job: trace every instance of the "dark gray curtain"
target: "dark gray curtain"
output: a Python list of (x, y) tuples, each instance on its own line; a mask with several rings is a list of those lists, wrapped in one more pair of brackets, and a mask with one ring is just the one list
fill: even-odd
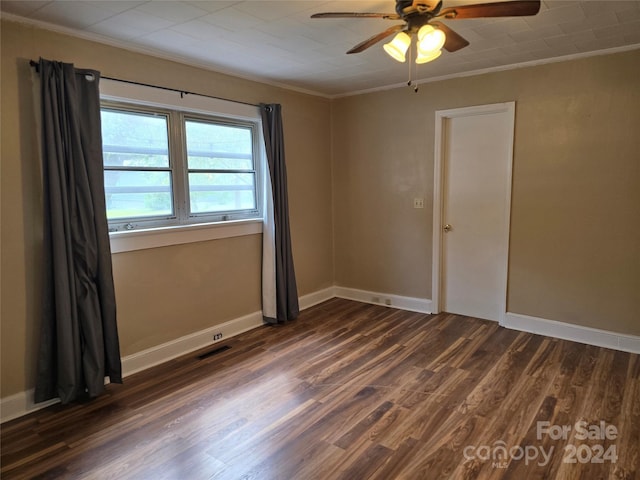
[(281, 110), (281, 104), (261, 104), (260, 109), (272, 190), (275, 227), (275, 259), (276, 281), (276, 318), (264, 317), (268, 323), (277, 323), (295, 319), (299, 313), (299, 307), (296, 280), (292, 253), (290, 233), (286, 167), (285, 160), (284, 139)]
[(66, 404), (79, 397), (94, 397), (103, 392), (105, 376), (115, 383), (122, 383), (111, 256), (105, 205), (99, 95), (99, 72), (75, 69), (73, 65), (40, 59), (38, 67), (41, 84), (43, 188), (44, 192), (44, 268), (45, 273), (44, 302), (35, 394), (35, 401), (40, 402), (57, 397)]

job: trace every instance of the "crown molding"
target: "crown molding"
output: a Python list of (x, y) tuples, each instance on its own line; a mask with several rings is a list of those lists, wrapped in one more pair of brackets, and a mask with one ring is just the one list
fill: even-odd
[[(442, 81), (451, 79), (468, 77), (493, 73), (537, 66), (574, 60), (618, 53), (640, 49), (640, 44), (636, 44), (623, 46), (582, 53), (572, 54), (549, 58), (493, 67), (488, 68), (433, 77), (412, 80), (412, 86)], [(408, 86), (405, 82), (340, 94), (331, 95), (327, 98), (335, 99), (395, 89)]]
[[(81, 31), (0, 11), (0, 18), (75, 37), (142, 54), (147, 55), (216, 73), (243, 79), (298, 93), (327, 99), (331, 100), (406, 87), (406, 82), (397, 83), (366, 89), (336, 94), (330, 94), (298, 87), (281, 82), (275, 81), (230, 70), (167, 53), (157, 49), (132, 45), (125, 41), (118, 40), (95, 33)], [(536, 60), (469, 71), (456, 73), (434, 77), (416, 79), (413, 83), (420, 85), (452, 79), (468, 77), (537, 66), (574, 60), (618, 53), (640, 49), (640, 43), (630, 45)]]
[(133, 45), (128, 42), (116, 39), (95, 33), (82, 31), (4, 12), (0, 12), (0, 19), (5, 19), (12, 22), (19, 23), (54, 32), (102, 44), (109, 46), (174, 62), (208, 71), (258, 83), (302, 94), (331, 99), (330, 95), (324, 93), (302, 88), (256, 76), (246, 74), (186, 58), (179, 55), (171, 54), (155, 48)]

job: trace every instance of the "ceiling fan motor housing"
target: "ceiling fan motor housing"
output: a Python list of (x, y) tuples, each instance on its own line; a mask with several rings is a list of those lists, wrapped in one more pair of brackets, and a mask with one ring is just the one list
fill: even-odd
[(404, 12), (405, 9), (411, 6), (412, 6), (413, 2), (412, 0), (397, 0), (396, 3), (396, 13), (401, 16), (403, 16)]
[(442, 7), (442, 0), (441, 0), (433, 7), (427, 2), (423, 3), (419, 1), (405, 0), (396, 0), (396, 13), (402, 18), (406, 20), (414, 16), (421, 15), (428, 15), (430, 19), (437, 15)]

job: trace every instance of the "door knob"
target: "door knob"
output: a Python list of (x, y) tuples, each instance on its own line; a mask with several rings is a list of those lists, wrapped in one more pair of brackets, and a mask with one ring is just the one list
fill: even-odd
[(445, 224), (443, 228), (444, 231), (447, 232), (451, 231), (452, 230), (452, 226), (449, 224)]

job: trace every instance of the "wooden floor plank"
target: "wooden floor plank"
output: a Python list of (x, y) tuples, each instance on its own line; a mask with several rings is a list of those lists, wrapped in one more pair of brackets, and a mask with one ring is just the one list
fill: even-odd
[[(640, 480), (640, 356), (504, 329), (495, 323), (452, 314), (426, 315), (334, 298), (302, 312), (298, 320), (278, 327), (264, 326), (225, 341), (229, 349), (212, 356), (198, 358), (207, 348), (128, 377), (124, 385), (108, 385), (106, 394), (97, 399), (67, 406), (56, 405), (1, 426), (1, 466), (2, 479), (245, 479), (276, 480), (392, 479), (506, 480), (547, 479), (594, 480), (599, 479)], [(594, 448), (598, 445), (617, 448), (617, 461), (566, 463), (565, 448)], [(592, 426), (602, 421), (617, 428), (617, 439), (577, 440), (574, 425), (582, 419)], [(553, 451), (544, 465), (516, 456), (527, 449)], [(570, 426), (571, 432), (563, 439), (538, 432), (540, 421), (549, 426)], [(499, 445), (515, 454), (503, 459)]]

